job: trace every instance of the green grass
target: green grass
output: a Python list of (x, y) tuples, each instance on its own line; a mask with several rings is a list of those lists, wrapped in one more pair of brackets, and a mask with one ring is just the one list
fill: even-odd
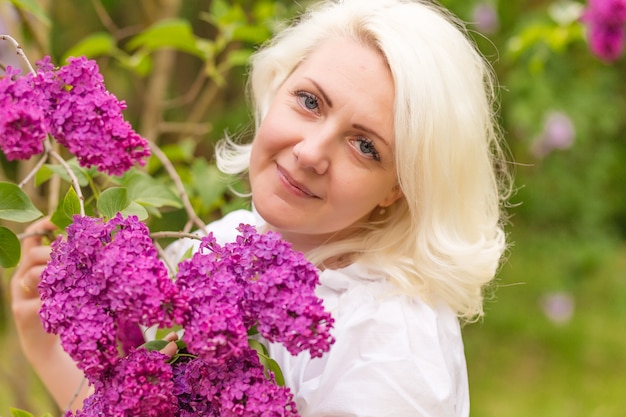
[[(509, 262), (502, 270), (495, 300), (487, 304), (486, 317), (481, 323), (467, 326), (464, 330), (470, 381), (472, 417), (611, 417), (626, 415), (626, 398), (624, 391), (626, 368), (626, 291), (626, 249), (600, 239), (596, 241), (558, 238), (553, 235), (534, 237), (520, 236), (520, 243), (513, 249)], [(551, 291), (561, 291), (571, 295), (575, 303), (574, 314), (567, 323), (557, 324), (550, 320), (541, 308), (541, 298)]]

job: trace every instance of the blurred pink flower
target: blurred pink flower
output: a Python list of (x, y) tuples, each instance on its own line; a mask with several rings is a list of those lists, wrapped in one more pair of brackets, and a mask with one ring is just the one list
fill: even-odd
[(582, 20), (586, 25), (588, 29), (590, 47), (593, 53), (605, 61), (610, 62), (617, 60), (622, 54), (624, 50), (624, 42), (626, 35), (626, 0), (589, 0), (587, 7), (584, 11), (582, 16)]
[(543, 158), (551, 152), (557, 149), (562, 150), (570, 148), (574, 141), (576, 131), (572, 121), (568, 115), (563, 112), (555, 111), (550, 113), (546, 117), (542, 133), (534, 142), (531, 150), (534, 155), (539, 158)]
[(550, 293), (543, 296), (540, 303), (543, 311), (547, 318), (552, 322), (558, 325), (563, 325), (569, 322), (574, 314), (575, 306), (575, 302), (573, 296), (566, 292), (556, 292), (554, 293)]
[(473, 10), (472, 17), (472, 21), (479, 31), (488, 34), (494, 33), (498, 31), (499, 27), (499, 20), (497, 12), (493, 5), (485, 2), (481, 2), (476, 5)]

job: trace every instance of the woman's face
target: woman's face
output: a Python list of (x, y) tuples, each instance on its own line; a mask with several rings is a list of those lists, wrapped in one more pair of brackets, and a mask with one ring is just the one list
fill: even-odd
[(259, 213), (268, 223), (271, 229), (279, 232), (299, 250), (306, 251), (326, 242), (343, 237), (369, 218), (371, 212), (379, 206), (387, 207), (402, 195), (397, 186), (394, 147), (393, 107), (394, 99), (394, 84), (386, 62), (378, 51), (351, 40), (340, 38), (322, 43), (286, 80), (278, 91), (254, 139), (249, 170), (254, 204)]

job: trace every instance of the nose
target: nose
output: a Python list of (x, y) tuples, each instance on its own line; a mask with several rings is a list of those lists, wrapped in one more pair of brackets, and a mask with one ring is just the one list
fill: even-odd
[(336, 135), (331, 132), (326, 132), (316, 129), (307, 134), (297, 143), (293, 146), (293, 153), (299, 165), (303, 168), (311, 170), (320, 175), (325, 174), (329, 169), (333, 152), (333, 145)]

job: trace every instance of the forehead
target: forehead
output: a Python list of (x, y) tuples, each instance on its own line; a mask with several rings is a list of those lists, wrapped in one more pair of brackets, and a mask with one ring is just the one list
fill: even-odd
[(357, 123), (362, 123), (378, 131), (384, 136), (391, 141), (393, 134), (394, 84), (392, 74), (382, 53), (375, 48), (347, 38), (337, 38), (324, 41), (312, 51), (309, 55), (294, 71), (285, 83), (291, 87), (309, 82), (321, 88), (330, 100), (333, 107), (349, 113)]
[(340, 76), (348, 72), (351, 74), (360, 73), (362, 76), (386, 79), (391, 82), (391, 73), (385, 58), (381, 52), (374, 47), (352, 39), (341, 37), (324, 40), (315, 47), (293, 72), (311, 69), (329, 71), (328, 75), (337, 74)]

